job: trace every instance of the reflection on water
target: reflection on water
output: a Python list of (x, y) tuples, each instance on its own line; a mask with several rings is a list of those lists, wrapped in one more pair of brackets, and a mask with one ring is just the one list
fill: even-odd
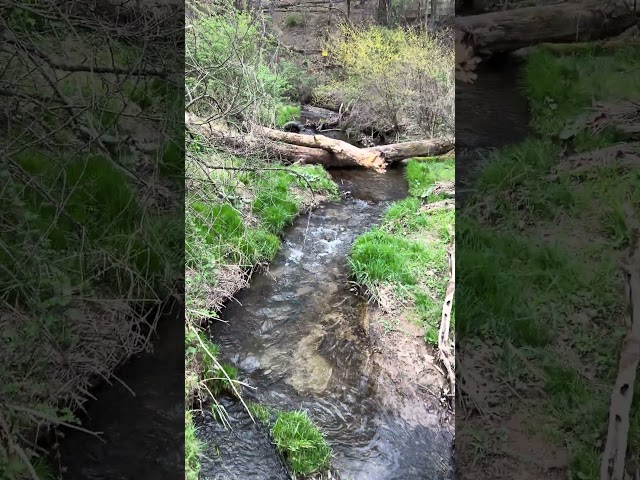
[[(371, 359), (371, 348), (361, 326), (366, 304), (351, 291), (348, 281), (347, 255), (355, 238), (379, 221), (387, 202), (407, 197), (407, 186), (401, 169), (391, 169), (385, 176), (363, 170), (347, 170), (332, 173), (344, 191), (351, 191), (351, 197), (340, 204), (326, 205), (299, 219), (286, 233), (284, 247), (269, 272), (255, 275), (250, 288), (240, 293), (237, 302), (230, 302), (222, 318), (229, 323), (217, 323), (212, 330), (213, 340), (220, 345), (223, 358), (241, 368), (241, 377), (258, 390), (247, 392), (247, 398), (275, 407), (289, 409), (306, 408), (324, 432), (334, 451), (334, 464), (344, 477), (354, 480), (452, 479), (451, 450), (452, 431), (441, 426), (436, 412), (421, 403), (410, 405), (390, 403), (385, 392), (394, 387), (384, 382)], [(209, 450), (217, 447), (222, 455), (203, 461), (204, 479), (283, 479), (288, 478), (267, 437), (237, 405), (229, 405), (235, 429), (227, 431), (210, 418), (200, 420)]]

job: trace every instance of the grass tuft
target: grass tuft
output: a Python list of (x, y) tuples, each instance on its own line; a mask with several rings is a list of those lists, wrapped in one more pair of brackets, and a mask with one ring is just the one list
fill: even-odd
[(277, 449), (286, 459), (294, 475), (308, 475), (326, 469), (329, 465), (331, 454), (331, 450), (323, 435), (313, 423), (305, 411), (279, 412), (271, 431)]

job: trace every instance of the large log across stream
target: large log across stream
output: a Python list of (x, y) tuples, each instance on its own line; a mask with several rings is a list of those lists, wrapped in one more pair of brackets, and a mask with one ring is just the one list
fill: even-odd
[(247, 153), (264, 153), (277, 157), (286, 163), (319, 164), (330, 167), (350, 167), (357, 166), (374, 169), (380, 173), (384, 173), (388, 164), (394, 163), (412, 157), (438, 156), (450, 152), (455, 146), (454, 140), (440, 139), (439, 138), (384, 145), (368, 148), (358, 148), (346, 142), (321, 135), (307, 135), (280, 131), (260, 126), (253, 126), (251, 134), (238, 133), (214, 126), (187, 112), (185, 116), (185, 123), (190, 130), (208, 139), (213, 145)]
[(526, 47), (544, 43), (560, 43), (594, 41), (619, 35), (636, 24), (637, 20), (632, 3), (624, 0), (588, 0), (581, 2), (573, 2), (513, 9), (460, 17), (456, 17), (456, 68), (460, 78), (465, 80), (464, 72), (471, 72), (479, 61), (479, 56), (513, 51)]

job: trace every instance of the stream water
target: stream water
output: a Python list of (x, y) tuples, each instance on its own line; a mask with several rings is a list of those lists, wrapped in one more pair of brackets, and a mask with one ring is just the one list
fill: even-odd
[[(283, 248), (269, 271), (254, 275), (250, 288), (243, 291), (224, 309), (223, 320), (212, 327), (212, 338), (220, 345), (223, 360), (240, 368), (240, 378), (257, 389), (246, 391), (246, 399), (280, 409), (306, 409), (325, 434), (334, 451), (333, 464), (346, 480), (436, 480), (453, 478), (451, 443), (453, 436), (451, 427), (441, 425), (437, 410), (421, 402), (396, 401), (391, 393), (394, 387), (385, 382), (372, 358), (373, 350), (362, 328), (366, 305), (348, 282), (347, 255), (355, 238), (380, 220), (388, 202), (407, 197), (407, 186), (402, 169), (390, 169), (386, 175), (360, 170), (331, 171), (334, 179), (350, 196), (340, 203), (326, 204), (309, 214), (299, 217), (286, 233)], [(209, 414), (200, 417), (199, 424), (209, 458), (202, 460), (202, 477), (208, 479), (243, 479), (272, 480), (289, 478), (264, 429), (254, 425), (240, 405), (228, 400), (225, 405), (231, 417), (232, 429), (228, 431)]]
[(184, 450), (178, 447), (184, 445), (184, 309), (177, 305), (160, 319), (153, 339), (154, 351), (134, 356), (114, 373), (123, 383), (114, 381), (112, 385), (104, 383), (91, 391), (96, 399), (87, 403), (86, 411), (81, 417), (83, 427), (95, 432), (101, 432), (101, 439), (76, 430), (60, 428), (65, 438), (59, 441), (59, 458), (51, 461), (54, 470), (62, 469), (62, 480), (131, 480), (144, 479), (181, 480), (184, 476)]
[(463, 202), (472, 187), (480, 165), (481, 160), (490, 150), (521, 142), (528, 135), (529, 111), (528, 102), (524, 94), (521, 77), (520, 60), (506, 55), (481, 63), (477, 72), (478, 78), (473, 84), (456, 82), (456, 194)]

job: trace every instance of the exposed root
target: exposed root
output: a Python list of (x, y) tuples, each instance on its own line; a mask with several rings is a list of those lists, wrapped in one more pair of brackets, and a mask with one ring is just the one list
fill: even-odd
[(455, 239), (448, 250), (450, 273), (450, 277), (442, 310), (442, 315), (438, 338), (439, 357), (443, 365), (446, 370), (449, 387), (448, 397), (450, 398), (449, 407), (453, 409), (453, 404), (455, 397), (455, 376), (453, 352), (454, 351), (450, 342), (450, 326), (451, 314), (455, 291)]

